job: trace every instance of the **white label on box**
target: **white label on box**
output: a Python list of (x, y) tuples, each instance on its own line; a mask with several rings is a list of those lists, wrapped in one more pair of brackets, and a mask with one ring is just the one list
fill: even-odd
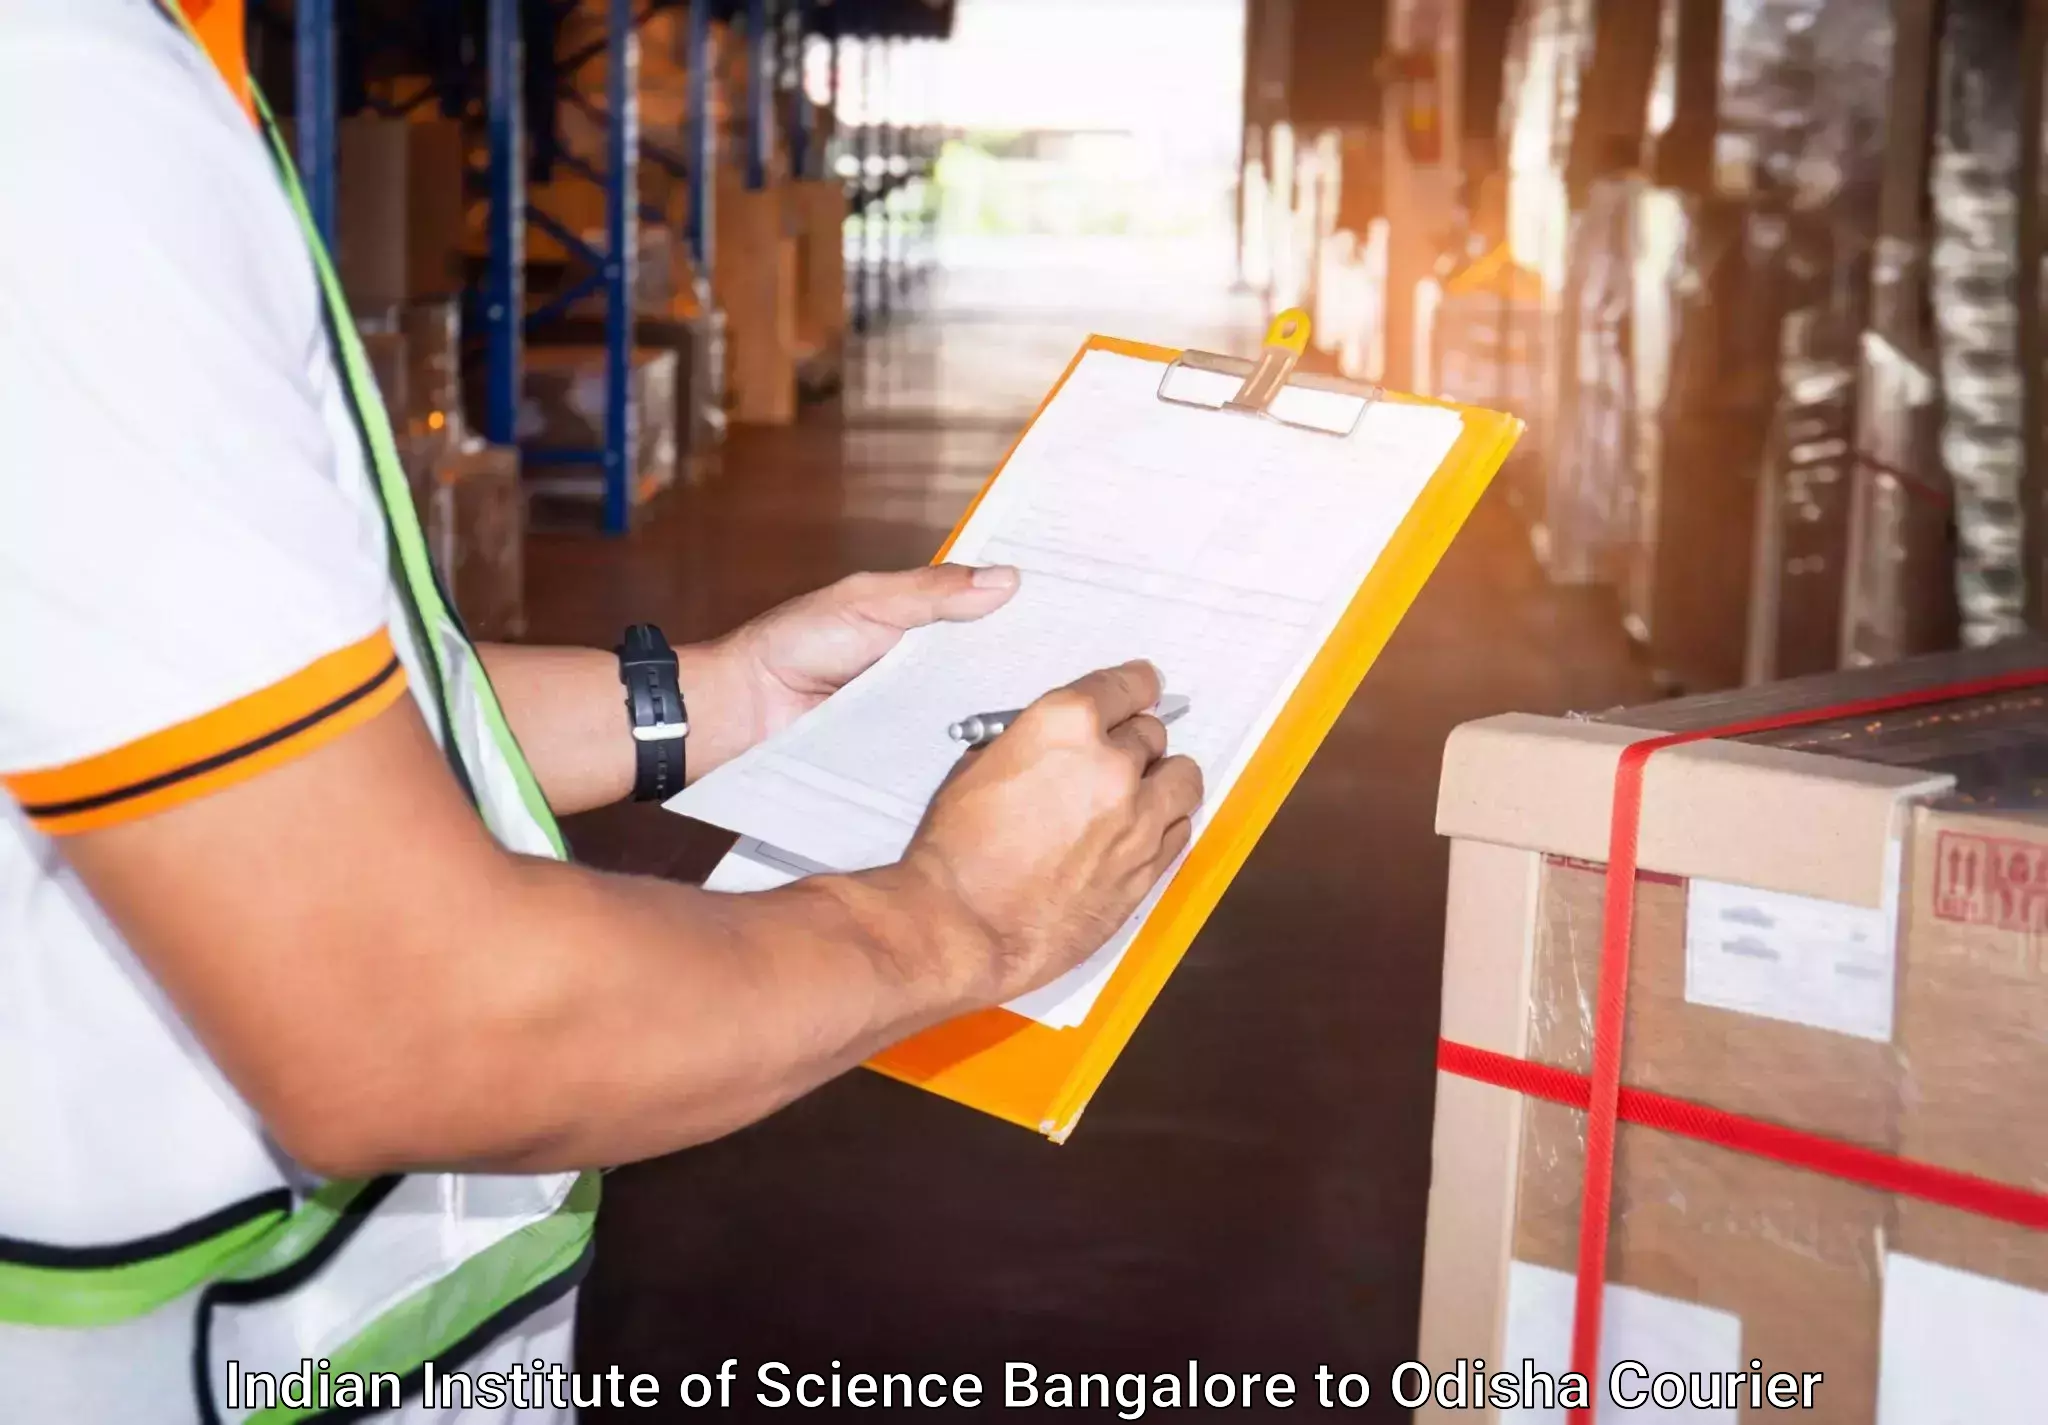
[(1901, 844), (1896, 838), (1888, 844), (1881, 905), (1875, 909), (1696, 878), (1687, 883), (1685, 1001), (1789, 1022), (1888, 1043), (1893, 1031)]
[(2043, 1416), (2040, 1358), (2048, 1339), (2048, 1294), (1893, 1252), (1885, 1258), (1877, 1425), (2037, 1425)]
[[(1626, 1425), (1647, 1420), (1688, 1422), (1692, 1425), (1737, 1425), (1737, 1408), (1661, 1407), (1647, 1401), (1627, 1409), (1615, 1402), (1608, 1391), (1614, 1367), (1625, 1361), (1640, 1363), (1647, 1375), (1627, 1373), (1620, 1383), (1625, 1394), (1649, 1391), (1652, 1377), (1665, 1372), (1704, 1377), (1743, 1369), (1741, 1320), (1730, 1312), (1611, 1283), (1604, 1294), (1599, 1377), (1590, 1382), (1596, 1425)], [(1572, 1274), (1515, 1260), (1511, 1262), (1503, 1359), (1486, 1363), (1488, 1372), (1519, 1376), (1527, 1359), (1535, 1370), (1559, 1379), (1568, 1371), (1576, 1279)], [(1567, 1411), (1524, 1403), (1498, 1413), (1499, 1425), (1563, 1425)]]

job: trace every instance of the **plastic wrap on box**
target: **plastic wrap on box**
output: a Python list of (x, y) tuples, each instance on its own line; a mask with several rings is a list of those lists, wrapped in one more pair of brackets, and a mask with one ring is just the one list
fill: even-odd
[(1692, 173), (1699, 128), (1710, 125), (1716, 160), (1713, 190), (1684, 196), (1649, 189), (1637, 207), (1634, 344), (1638, 532), (1623, 590), (1627, 624), (1668, 680), (1695, 689), (1833, 667), (1838, 662), (1848, 533), (1860, 334), (1867, 297), (1894, 36), (1889, 9), (1852, 0), (1750, 0), (1721, 7), (1718, 100), (1709, 113), (1695, 93), (1674, 120), (1669, 169)]
[(431, 470), (422, 517), (428, 548), (452, 600), (473, 639), (515, 639), (526, 632), (523, 553), (526, 528), (526, 497), (517, 449), (471, 441), (444, 451)]
[(1730, 196), (1773, 195), (1802, 211), (1816, 211), (1840, 201), (1854, 205), (1874, 198), (1875, 165), (1882, 157), (1894, 33), (1890, 7), (1857, 0), (1731, 0), (1724, 5), (1715, 169)]
[[(1741, 1354), (1702, 1364), (1735, 1370), (1758, 1358), (1766, 1371), (1821, 1372), (1827, 1378), (1811, 1419), (1865, 1425), (1875, 1419), (1876, 1351), (1881, 1308), (1882, 1238), (1889, 1202), (1883, 1193), (1628, 1123), (1619, 1128), (1609, 1258), (1610, 1312), (1626, 1320), (1632, 1305), (1615, 1288), (1656, 1296), (1695, 1334), (1733, 1317)], [(1897, 1132), (1892, 1060), (1887, 1047), (1853, 1036), (1687, 1003), (1687, 885), (1659, 876), (1638, 885), (1625, 1078), (1632, 1085), (1881, 1149), (1893, 1147)], [(1528, 1037), (1528, 1057), (1583, 1073), (1588, 1072), (1604, 905), (1602, 869), (1547, 858), (1540, 873)], [(1534, 1101), (1524, 1109), (1513, 1252), (1516, 1263), (1569, 1276), (1575, 1269), (1585, 1146), (1581, 1112)]]
[(1660, 365), (1639, 360), (1639, 372), (1661, 373), (1664, 388), (1654, 410), (1656, 470), (1641, 472), (1646, 506), (1623, 589), (1626, 624), (1666, 680), (1686, 689), (1722, 688), (1740, 681), (1758, 484), (1776, 391), (1775, 345), (1780, 316), (1771, 271), (1770, 229), (1743, 203), (1718, 197), (1689, 197), (1659, 220), (1679, 222), (1681, 229), (1659, 237), (1676, 255), (1667, 285), (1669, 309), (1652, 311), (1650, 325), (1664, 324), (1669, 340)]
[(1864, 332), (1860, 375), (1856, 483), (1853, 493), (1843, 615), (1842, 665), (1866, 666), (1954, 645), (1957, 632), (1951, 502), (1941, 461), (1939, 388), (1928, 353), (1910, 353), (1877, 329)]
[(1856, 364), (1843, 358), (1853, 350), (1853, 316), (1819, 303), (1794, 306), (1780, 328), (1778, 400), (1765, 457), (1744, 680), (1754, 682), (1834, 668), (1839, 660), (1841, 604), (1846, 578), (1856, 406)]
[(407, 397), (402, 416), (394, 410), (394, 422), (409, 430), (444, 433), (450, 443), (461, 442), (464, 426), (461, 368), (462, 355), (459, 303), (452, 299), (410, 303), (401, 310), (400, 321), (406, 345)]
[(1963, 642), (1978, 647), (2024, 628), (2020, 485), (2027, 441), (2023, 429), (2025, 398), (2018, 320), (2021, 69), (2020, 14), (2018, 0), (1953, 0), (1944, 10), (1930, 198), (1935, 224), (1930, 266), (1935, 330), (1945, 405), (1941, 444), (1955, 499), (1957, 597)]
[(1533, 0), (1519, 8), (1504, 84), (1504, 124), (1507, 134), (1508, 236), (1514, 261), (1539, 273), (1553, 293), (1562, 286), (1571, 213), (1564, 178), (1578, 106), (1581, 77), (1592, 47), (1594, 10), (1591, 0)]
[[(1448, 400), (1506, 411), (1532, 424), (1537, 414), (1539, 367), (1532, 345), (1539, 330), (1544, 299), (1540, 278), (1514, 264), (1503, 245), (1442, 280), (1428, 332), (1432, 394)], [(1521, 443), (1532, 443), (1533, 423)]]
[(1881, 234), (1871, 253), (1869, 314), (1859, 350), (1856, 441), (1841, 637), (1842, 665), (1865, 666), (1957, 644), (1951, 490), (1939, 447), (1942, 410), (1928, 289), (1930, 127), (1941, 0), (1901, 0), (1894, 8), (1897, 32), (1879, 200)]
[(1514, 264), (1536, 275), (1542, 295), (1512, 316), (1516, 329), (1511, 340), (1531, 357), (1536, 395), (1525, 415), (1531, 430), (1503, 473), (1505, 493), (1533, 527), (1542, 523), (1549, 452), (1555, 441), (1562, 291), (1571, 218), (1565, 175), (1582, 74), (1593, 40), (1592, 0), (1533, 0), (1517, 8), (1503, 81), (1507, 241)]
[[(574, 346), (532, 346), (527, 349), (517, 430), (522, 445), (593, 453), (590, 461), (528, 472), (528, 485), (538, 493), (587, 496), (602, 486), (593, 454), (604, 447), (607, 365), (603, 348)], [(643, 347), (633, 350), (628, 378), (628, 418), (633, 447), (632, 503), (639, 504), (674, 481), (677, 466), (676, 357), (674, 352)]]
[(1589, 187), (1587, 206), (1574, 220), (1560, 334), (1573, 356), (1559, 365), (1560, 397), (1547, 466), (1547, 486), (1536, 544), (1551, 578), (1563, 584), (1614, 580), (1623, 550), (1635, 532), (1637, 516), (1631, 338), (1635, 204), (1642, 180), (1630, 177), (1597, 178)]
[(1778, 387), (1753, 557), (1745, 677), (1756, 682), (1838, 666), (1848, 548), (1861, 331), (1868, 315), (1870, 255), (1877, 238), (1895, 32), (1890, 8), (1847, 0), (1802, 0), (1764, 8), (1768, 22), (1739, 28), (1727, 55), (1736, 86), (1723, 108), (1735, 111), (1726, 136), (1749, 147), (1747, 180), (1765, 220), (1780, 225), (1773, 274), (1781, 310), (1776, 356)]
[(1664, 467), (1663, 444), (1686, 246), (1692, 230), (1686, 196), (1672, 189), (1642, 185), (1636, 190), (1631, 261), (1630, 399), (1632, 483), (1635, 494), (1633, 527), (1623, 532), (1626, 541), (1620, 574), (1625, 626), (1638, 641), (1646, 639)]
[(677, 428), (680, 460), (685, 466), (685, 477), (694, 484), (708, 479), (718, 470), (727, 427), (725, 407), (726, 325), (724, 312), (708, 301), (708, 288), (695, 316), (687, 322), (688, 341), (678, 348), (677, 389), (680, 409)]

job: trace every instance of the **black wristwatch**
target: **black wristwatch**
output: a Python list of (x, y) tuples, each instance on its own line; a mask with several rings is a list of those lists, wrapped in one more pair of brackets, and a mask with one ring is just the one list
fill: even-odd
[(631, 734), (636, 748), (637, 774), (632, 796), (635, 801), (662, 801), (680, 791), (684, 786), (685, 746), (688, 729), (687, 712), (678, 681), (678, 658), (660, 630), (652, 624), (635, 624), (627, 629), (617, 650)]

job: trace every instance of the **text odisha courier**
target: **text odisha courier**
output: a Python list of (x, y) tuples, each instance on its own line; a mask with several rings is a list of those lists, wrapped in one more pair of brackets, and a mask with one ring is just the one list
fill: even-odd
[[(1047, 1370), (1030, 1362), (1005, 1362), (999, 1402), (978, 1373), (865, 1372), (835, 1360), (825, 1370), (802, 1370), (780, 1361), (760, 1362), (741, 1383), (742, 1362), (727, 1358), (717, 1369), (670, 1380), (611, 1369), (582, 1373), (538, 1361), (486, 1373), (440, 1372), (429, 1366), (418, 1388), (428, 1408), (651, 1408), (670, 1401), (695, 1409), (729, 1408), (743, 1389), (763, 1408), (804, 1410), (977, 1408), (981, 1407), (1109, 1410), (1128, 1422), (1152, 1412), (1243, 1407), (1356, 1409), (1377, 1398), (1374, 1382), (1365, 1375), (1316, 1366), (1306, 1392), (1288, 1372), (1216, 1372), (1190, 1360), (1183, 1371), (1117, 1374)], [(1613, 1364), (1603, 1382), (1607, 1398), (1620, 1408), (1813, 1409), (1823, 1373), (1766, 1373), (1754, 1358), (1743, 1371), (1658, 1372), (1633, 1359)], [(1514, 1370), (1488, 1369), (1484, 1359), (1459, 1359), (1441, 1373), (1413, 1360), (1393, 1369), (1381, 1397), (1403, 1407), (1564, 1409), (1589, 1407), (1591, 1386), (1581, 1373), (1545, 1373), (1527, 1358)], [(397, 1375), (335, 1372), (328, 1360), (305, 1360), (298, 1371), (275, 1375), (245, 1371), (228, 1362), (227, 1405), (244, 1409), (398, 1406), (402, 1386)]]

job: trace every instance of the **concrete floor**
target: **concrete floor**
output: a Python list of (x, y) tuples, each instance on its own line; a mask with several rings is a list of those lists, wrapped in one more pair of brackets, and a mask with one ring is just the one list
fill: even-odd
[[(1034, 1361), (1041, 1370), (1184, 1371), (1186, 1365), (1311, 1376), (1320, 1363), (1384, 1380), (1413, 1350), (1428, 1167), (1445, 852), (1431, 830), (1438, 756), (1454, 724), (1497, 711), (1602, 708), (1648, 695), (1608, 599), (1545, 586), (1512, 515), (1490, 495), (1352, 704), (1064, 1148), (860, 1071), (732, 1139), (612, 1174), (583, 1312), (581, 1365), (676, 1377), (737, 1356), (743, 1381), (765, 1359), (816, 1370), (980, 1371), (1000, 1400), (1002, 1361)], [(1080, 266), (949, 273), (922, 310), (853, 350), (844, 399), (808, 410), (794, 429), (736, 431), (717, 481), (672, 494), (629, 540), (537, 536), (529, 559), (534, 638), (608, 644), (626, 621), (652, 618), (679, 640), (715, 633), (778, 600), (853, 570), (923, 563), (1087, 331), (1240, 349), (1257, 338), (1252, 313), (1216, 285), (1124, 264), (1109, 253)], [(729, 838), (656, 810), (622, 807), (571, 826), (578, 853), (596, 864), (693, 879), (709, 870)], [(1407, 1413), (1376, 1399), (1360, 1416), (1400, 1420)]]

